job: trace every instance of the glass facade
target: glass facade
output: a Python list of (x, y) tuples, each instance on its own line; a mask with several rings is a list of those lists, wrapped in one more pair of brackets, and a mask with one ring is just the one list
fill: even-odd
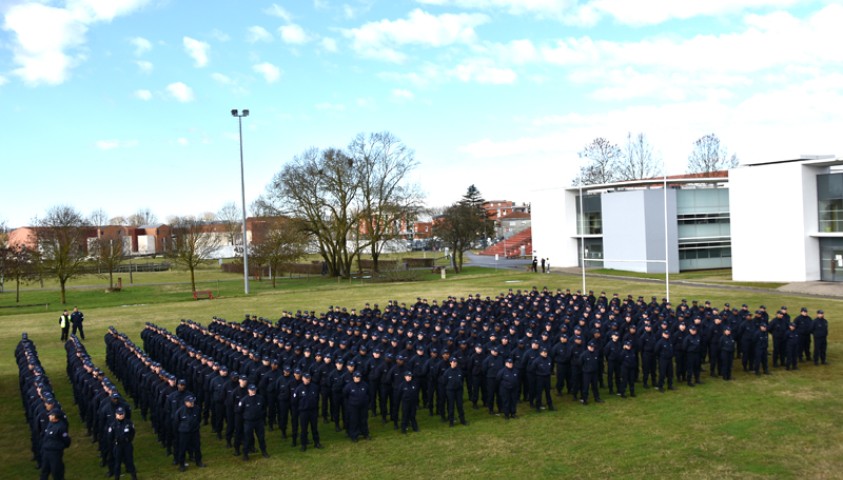
[(826, 233), (843, 232), (843, 173), (817, 175), (819, 232)]
[(820, 248), (821, 276), (822, 281), (840, 282), (843, 281), (843, 238), (819, 238)]
[(731, 266), (731, 238), (728, 188), (689, 188), (677, 190), (678, 251), (681, 271), (703, 269), (727, 268)]
[(584, 194), (582, 200), (582, 212), (581, 209), (579, 194), (576, 198), (577, 224), (577, 235), (583, 235), (583, 226), (585, 230), (585, 235), (602, 235), (602, 213), (601, 196), (598, 194)]
[(583, 253), (582, 248), (584, 243), (585, 250), (586, 266), (588, 268), (602, 268), (604, 265), (603, 260), (603, 242), (602, 238), (586, 238), (583, 242), (579, 240), (577, 241), (578, 249), (578, 266), (582, 266)]

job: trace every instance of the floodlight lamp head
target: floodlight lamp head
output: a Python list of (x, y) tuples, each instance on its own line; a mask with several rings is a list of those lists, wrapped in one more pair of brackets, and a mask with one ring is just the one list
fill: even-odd
[(232, 109), (231, 111), (231, 115), (235, 117), (239, 116), (238, 115), (238, 110), (236, 109)]
[(249, 111), (248, 109), (244, 109), (242, 112), (242, 116), (245, 117), (249, 116)]

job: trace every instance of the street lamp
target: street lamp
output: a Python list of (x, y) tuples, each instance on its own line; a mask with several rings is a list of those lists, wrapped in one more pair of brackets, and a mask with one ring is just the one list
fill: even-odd
[(244, 288), (245, 294), (249, 294), (248, 251), (245, 198), (245, 191), (244, 170), (243, 151), (242, 118), (249, 116), (249, 109), (244, 109), (238, 112), (238, 109), (231, 109), (232, 116), (237, 117), (239, 126), (240, 161), (241, 173), (242, 227), (243, 257), (244, 279)]

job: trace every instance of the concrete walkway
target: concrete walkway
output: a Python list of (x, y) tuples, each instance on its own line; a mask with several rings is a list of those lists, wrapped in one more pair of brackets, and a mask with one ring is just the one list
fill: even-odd
[[(769, 293), (774, 292), (822, 298), (843, 299), (843, 283), (814, 281), (808, 282), (795, 282), (787, 284), (776, 289), (769, 289), (738, 285), (682, 280), (671, 280), (671, 284), (701, 288), (743, 291), (761, 293)], [(471, 264), (479, 266), (505, 268), (524, 271), (531, 260), (500, 260), (496, 263), (493, 257), (479, 256), (467, 253), (467, 257), (471, 259)], [(586, 271), (587, 278), (600, 278), (636, 281), (651, 283), (663, 283), (664, 280), (592, 273)], [(582, 273), (579, 267), (568, 267), (562, 268), (552, 267), (550, 274), (561, 276), (581, 278)]]

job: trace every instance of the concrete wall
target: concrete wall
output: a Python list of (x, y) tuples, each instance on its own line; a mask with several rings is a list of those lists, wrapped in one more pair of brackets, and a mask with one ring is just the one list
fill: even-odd
[(533, 251), (536, 255), (542, 258), (549, 258), (552, 267), (569, 267), (577, 265), (576, 214), (575, 193), (567, 192), (564, 187), (534, 191), (531, 200), (531, 215)]
[[(602, 195), (604, 268), (650, 273), (665, 273), (665, 263), (645, 262), (645, 260), (665, 260), (665, 227), (664, 194), (662, 189), (611, 192)], [(679, 270), (676, 212), (676, 191), (668, 190), (668, 205), (667, 218), (669, 271), (676, 274)]]
[(739, 167), (729, 171), (729, 180), (733, 279), (737, 281), (764, 281), (777, 282), (820, 280), (819, 249), (818, 239), (812, 236), (818, 229), (816, 174), (827, 172), (826, 168), (793, 163), (786, 163)]

